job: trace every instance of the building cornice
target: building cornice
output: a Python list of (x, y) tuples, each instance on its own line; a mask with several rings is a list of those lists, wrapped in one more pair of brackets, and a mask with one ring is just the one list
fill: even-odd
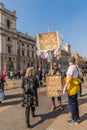
[(4, 8), (5, 9), (1, 9), (0, 7), (0, 12), (1, 10), (3, 14), (4, 12), (5, 16), (6, 14), (9, 15), (14, 18), (17, 19), (16, 15), (16, 11), (14, 11), (12, 12)]

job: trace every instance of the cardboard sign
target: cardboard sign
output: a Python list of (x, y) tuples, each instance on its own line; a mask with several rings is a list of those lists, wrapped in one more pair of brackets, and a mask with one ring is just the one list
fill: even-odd
[(57, 97), (61, 94), (62, 90), (61, 76), (59, 75), (47, 75), (46, 78), (46, 82), (47, 92), (47, 96), (50, 97)]
[(40, 51), (47, 51), (57, 49), (59, 45), (58, 34), (57, 32), (49, 32), (45, 33), (39, 34), (39, 41), (40, 47)]

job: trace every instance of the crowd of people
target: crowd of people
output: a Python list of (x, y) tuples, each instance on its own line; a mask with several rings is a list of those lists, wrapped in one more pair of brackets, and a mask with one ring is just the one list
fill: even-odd
[[(26, 95), (30, 94), (30, 91), (32, 91), (32, 93), (35, 97), (36, 101), (36, 106), (38, 106), (38, 99), (37, 88), (43, 86), (46, 81), (46, 75), (61, 75), (61, 78), (64, 79), (65, 83), (64, 87), (63, 88), (63, 96), (67, 90), (68, 97), (68, 101), (71, 114), (71, 119), (69, 120), (68, 121), (69, 124), (79, 123), (80, 119), (79, 113), (78, 100), (78, 95), (81, 96), (81, 91), (82, 85), (81, 85), (83, 81), (82, 82), (83, 76), (83, 75), (81, 71), (78, 66), (75, 65), (75, 57), (70, 57), (68, 61), (69, 62), (69, 66), (66, 73), (65, 69), (64, 71), (61, 71), (58, 66), (58, 62), (54, 62), (53, 64), (53, 68), (51, 69), (46, 68), (42, 68), (42, 67), (37, 70), (36, 71), (33, 67), (29, 67), (26, 71), (17, 71), (19, 72), (13, 71), (9, 71), (7, 75), (8, 75), (8, 78), (12, 80), (15, 79), (19, 78), (18, 79), (22, 76), (23, 77), (22, 84), (23, 93), (22, 100), (23, 98), (22, 106), (25, 106), (25, 95), (28, 94)], [(0, 93), (3, 92), (4, 94), (4, 84), (6, 76), (5, 73), (3, 76), (3, 73), (0, 77)], [(59, 109), (63, 110), (65, 108), (63, 108), (61, 95), (60, 94), (57, 98), (58, 104)], [(52, 105), (51, 111), (54, 111), (56, 108), (55, 101), (55, 97), (51, 97)], [(31, 104), (31, 107), (33, 118), (35, 114), (35, 108), (34, 104)], [(1, 103), (4, 98), (0, 99), (0, 105)], [(27, 112), (29, 108), (27, 104)], [(28, 123), (28, 118), (27, 121)], [(34, 90), (36, 91), (33, 91)], [(28, 97), (29, 99), (29, 96)]]

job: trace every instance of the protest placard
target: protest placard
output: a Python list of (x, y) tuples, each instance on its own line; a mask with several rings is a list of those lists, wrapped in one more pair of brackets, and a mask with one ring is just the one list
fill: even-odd
[(46, 78), (46, 82), (47, 92), (47, 96), (50, 97), (57, 97), (61, 94), (62, 90), (61, 76), (59, 75), (47, 75)]
[(39, 41), (40, 47), (40, 51), (47, 51), (57, 49), (59, 47), (59, 43), (58, 34), (57, 32), (45, 32), (47, 33), (43, 33), (39, 34)]

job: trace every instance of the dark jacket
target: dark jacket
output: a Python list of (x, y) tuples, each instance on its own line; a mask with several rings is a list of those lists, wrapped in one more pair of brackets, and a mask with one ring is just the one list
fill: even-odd
[(37, 90), (38, 86), (38, 82), (37, 78), (33, 76), (28, 76), (30, 77), (24, 77), (22, 83), (21, 87), (22, 87), (24, 91), (35, 90)]
[(4, 82), (2, 76), (0, 74), (0, 88), (3, 92), (4, 90)]
[(39, 69), (38, 74), (39, 80), (42, 80), (42, 71), (40, 70)]

